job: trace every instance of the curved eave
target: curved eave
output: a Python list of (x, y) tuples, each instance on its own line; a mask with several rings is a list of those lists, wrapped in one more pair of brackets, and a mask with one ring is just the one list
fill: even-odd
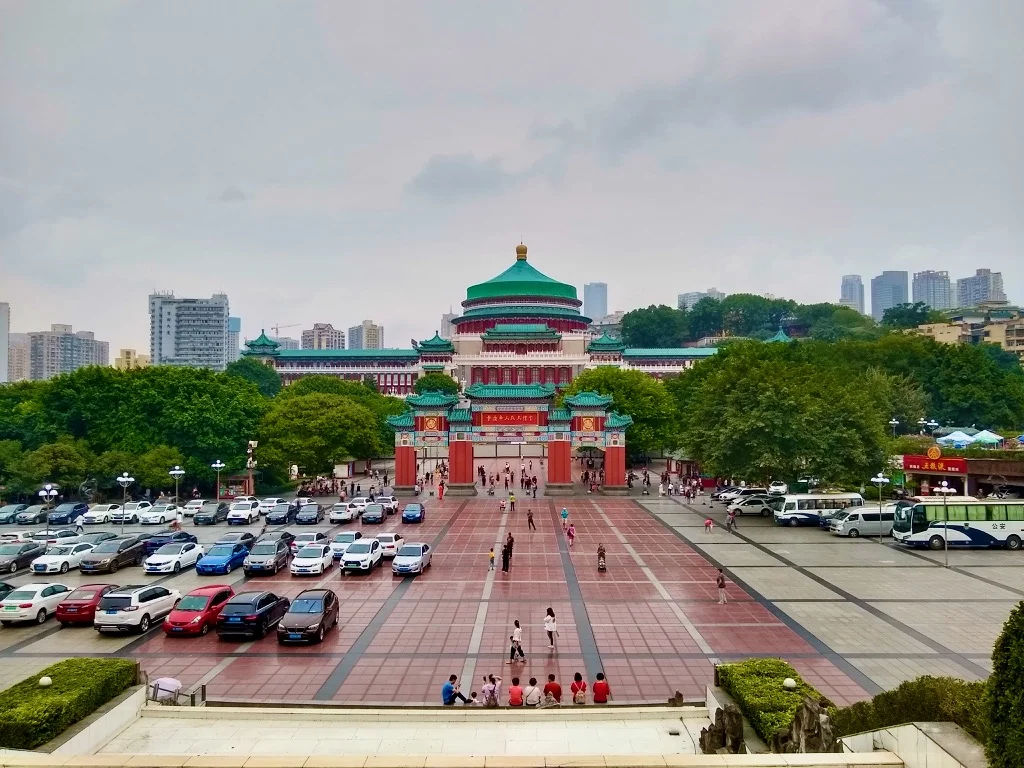
[(483, 307), (467, 311), (464, 315), (452, 319), (452, 323), (456, 325), (462, 322), (467, 322), (480, 319), (503, 318), (515, 319), (520, 318), (545, 318), (545, 317), (576, 320), (587, 324), (591, 324), (591, 319), (574, 310), (553, 307), (533, 306), (528, 305), (522, 306), (511, 305), (507, 306)]

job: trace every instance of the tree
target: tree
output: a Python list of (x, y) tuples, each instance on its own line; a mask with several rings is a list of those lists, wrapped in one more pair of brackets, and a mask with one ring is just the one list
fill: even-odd
[(185, 459), (178, 449), (170, 446), (162, 445), (153, 448), (141, 455), (135, 463), (134, 476), (141, 487), (162, 490), (172, 489), (174, 485), (174, 478), (169, 473), (173, 467), (185, 463)]
[(416, 380), (414, 387), (414, 391), (418, 394), (430, 391), (438, 391), (453, 395), (458, 395), (460, 390), (459, 384), (452, 378), (446, 374), (440, 373), (429, 373)]
[(716, 336), (721, 334), (723, 330), (723, 319), (721, 301), (710, 297), (704, 297), (695, 303), (689, 310), (687, 314), (689, 325), (690, 339), (695, 340), (710, 336)]
[(372, 397), (379, 396), (375, 389), (371, 390), (361, 381), (358, 382), (321, 374), (316, 374), (303, 377), (283, 390), (280, 397), (285, 398), (298, 397), (311, 394), (331, 394), (349, 397), (361, 401)]
[(793, 313), (797, 305), (791, 300), (772, 299), (752, 294), (731, 294), (721, 301), (721, 307), (724, 330), (733, 336), (751, 336), (759, 332), (766, 332), (770, 335), (777, 331), (786, 317)]
[(370, 390), (374, 392), (379, 392), (379, 388), (376, 379), (373, 375), (368, 374), (363, 377), (362, 382), (363, 386)]
[(931, 311), (927, 304), (920, 302), (914, 303), (904, 303), (886, 309), (883, 313), (882, 324), (891, 328), (910, 329), (929, 322)]
[(0, 498), (6, 499), (22, 490), (20, 481), (21, 479), (19, 471), (23, 460), (23, 451), (20, 443), (15, 440), (0, 440)]
[(26, 455), (23, 462), (25, 482), (36, 489), (46, 483), (52, 483), (60, 486), (65, 495), (76, 494), (79, 486), (86, 478), (93, 458), (84, 442), (65, 438), (58, 442), (44, 445)]
[(672, 443), (675, 410), (672, 400), (661, 383), (641, 371), (622, 370), (612, 367), (600, 367), (584, 371), (559, 398), (585, 391), (595, 391), (613, 398), (612, 409), (632, 417), (633, 423), (626, 431), (626, 448), (633, 455), (643, 454)]
[(665, 305), (651, 305), (647, 308), (634, 310), (625, 314), (622, 320), (622, 339), (626, 346), (644, 348), (669, 348), (682, 346), (688, 335), (687, 319), (684, 311), (672, 308)]
[(1024, 603), (1019, 603), (1010, 614), (994, 647), (992, 658), (992, 671), (988, 681), (986, 700), (988, 729), (986, 751), (991, 768), (1016, 768), (1021, 765), (1021, 758), (1024, 753), (1024, 662)]
[(273, 367), (250, 357), (243, 357), (227, 365), (226, 371), (227, 375), (237, 377), (251, 382), (256, 385), (261, 394), (265, 397), (274, 397), (282, 389), (281, 377)]
[(275, 400), (263, 420), (260, 430), (260, 453), (262, 460), (280, 470), (296, 463), (303, 472), (311, 475), (330, 471), (336, 463), (349, 458), (367, 458), (379, 455), (381, 449), (378, 419), (373, 411), (349, 398), (340, 395), (315, 393), (306, 395)]

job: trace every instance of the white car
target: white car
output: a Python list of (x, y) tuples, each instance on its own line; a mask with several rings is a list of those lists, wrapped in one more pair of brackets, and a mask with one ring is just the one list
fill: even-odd
[(382, 563), (382, 552), (379, 541), (374, 538), (368, 538), (355, 542), (350, 545), (341, 560), (344, 571), (371, 571)]
[(38, 531), (32, 534), (31, 540), (37, 542), (45, 543), (49, 545), (58, 544), (67, 544), (79, 541), (79, 535), (75, 529), (71, 528), (66, 529), (49, 529)]
[(374, 503), (380, 504), (384, 507), (387, 514), (395, 514), (398, 509), (399, 503), (396, 497), (392, 496), (377, 496)]
[(138, 523), (141, 514), (153, 506), (150, 502), (144, 501), (138, 502), (129, 502), (120, 509), (113, 511), (110, 516), (111, 522), (119, 522)]
[(788, 493), (788, 485), (784, 482), (776, 480), (770, 483), (768, 487), (769, 494), (781, 494), (783, 495)]
[(296, 497), (295, 504), (299, 507), (306, 504), (313, 504), (318, 503), (311, 497)]
[(374, 537), (380, 544), (382, 552), (382, 556), (386, 558), (391, 558), (395, 557), (399, 549), (404, 542), (402, 535), (397, 533), (381, 533)]
[(67, 543), (49, 547), (46, 553), (32, 561), (29, 569), (35, 573), (66, 573), (71, 569), (77, 569), (84, 555), (91, 551), (95, 545), (90, 543)]
[(422, 574), (425, 568), (429, 567), (431, 563), (431, 553), (429, 545), (422, 543), (407, 543), (402, 545), (392, 562), (393, 575)]
[(341, 559), (351, 544), (362, 538), (362, 533), (359, 531), (350, 531), (337, 534), (330, 545), (333, 554), (333, 558), (337, 560)]
[(205, 503), (208, 503), (203, 499), (193, 499), (186, 503), (183, 509), (183, 513), (184, 517), (191, 517), (202, 508)]
[(719, 500), (730, 503), (746, 496), (757, 495), (768, 495), (768, 488), (760, 487), (743, 487), (720, 493)]
[(28, 583), (20, 586), (6, 596), (0, 604), (0, 623), (7, 627), (14, 622), (32, 621), (39, 624), (44, 623), (49, 616), (55, 612), (56, 607), (70, 592), (69, 586), (62, 584)]
[(177, 573), (183, 568), (195, 566), (198, 559), (204, 554), (203, 546), (190, 542), (170, 543), (162, 545), (144, 561), (144, 569), (146, 573)]
[(98, 632), (135, 632), (144, 633), (172, 610), (180, 598), (180, 592), (157, 585), (150, 586), (128, 586), (112, 591), (101, 597), (95, 612), (94, 627)]
[(329, 545), (319, 543), (304, 545), (294, 556), (290, 564), (290, 574), (297, 575), (322, 574), (328, 568), (332, 566), (334, 560), (332, 550)]
[(228, 524), (239, 523), (251, 524), (254, 519), (258, 519), (260, 515), (259, 505), (259, 501), (240, 501), (236, 500), (230, 506), (227, 521)]
[(7, 532), (0, 534), (0, 543), (20, 543), (32, 541), (33, 531), (17, 531), (15, 532)]
[(142, 524), (163, 524), (176, 519), (181, 508), (174, 504), (157, 504), (139, 513), (139, 522)]
[(272, 497), (270, 498), (265, 498), (259, 502), (259, 511), (261, 515), (265, 515), (275, 506), (279, 504), (286, 504), (289, 502), (285, 499)]
[(83, 515), (85, 525), (98, 524), (111, 522), (111, 516), (121, 508), (121, 504), (96, 504), (90, 508), (88, 512)]
[(260, 500), (254, 496), (243, 495), (241, 496), (237, 496), (232, 499), (232, 502), (255, 502), (258, 506)]
[(353, 521), (359, 517), (359, 509), (350, 503), (341, 502), (333, 505), (328, 517), (330, 523), (334, 524)]
[(317, 531), (311, 532), (304, 532), (297, 534), (290, 544), (290, 548), (293, 556), (303, 547), (309, 545), (321, 544), (325, 545), (329, 544), (327, 537), (324, 533)]
[(353, 497), (349, 502), (350, 506), (354, 506), (358, 510), (360, 514), (364, 511), (367, 505), (371, 503), (368, 498), (364, 497)]

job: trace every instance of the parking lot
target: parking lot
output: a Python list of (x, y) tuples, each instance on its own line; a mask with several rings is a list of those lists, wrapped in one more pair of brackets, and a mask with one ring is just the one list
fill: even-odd
[[(964, 551), (951, 554), (952, 569), (942, 568), (941, 553), (911, 553), (865, 540), (839, 540), (817, 529), (773, 527), (768, 519), (742, 518), (737, 533), (703, 531), (707, 509), (670, 499), (635, 500), (593, 496), (565, 500), (578, 535), (571, 550), (562, 534), (561, 499), (520, 500), (517, 512), (501, 512), (493, 497), (429, 499), (423, 524), (402, 524), (397, 514), (380, 526), (363, 524), (287, 526), (290, 531), (362, 529), (364, 535), (395, 531), (433, 547), (433, 565), (422, 576), (395, 578), (388, 564), (370, 574), (341, 575), (336, 565), (321, 576), (301, 578), (282, 572), (272, 577), (198, 576), (191, 568), (175, 575), (148, 576), (138, 567), (124, 568), (114, 576), (52, 575), (43, 581), (67, 583), (158, 583), (183, 593), (202, 584), (229, 583), (236, 590), (270, 590), (290, 598), (313, 586), (333, 588), (341, 602), (340, 621), (320, 645), (279, 646), (272, 633), (261, 640), (166, 637), (158, 626), (144, 635), (101, 636), (89, 627), (63, 629), (56, 622), (0, 628), (0, 685), (69, 655), (114, 655), (138, 658), (151, 676), (177, 677), (187, 689), (206, 683), (209, 697), (268, 701), (311, 700), (384, 703), (437, 703), (441, 684), (452, 672), (463, 678), (463, 691), (478, 690), (482, 674), (544, 678), (553, 672), (566, 687), (577, 670), (590, 680), (604, 670), (616, 701), (663, 701), (676, 691), (697, 699), (711, 678), (714, 662), (760, 655), (780, 655), (790, 660), (810, 682), (842, 704), (920, 674), (952, 674), (973, 679), (987, 673), (992, 641), (1009, 611), (1024, 594), (1024, 561), (1018, 552)], [(488, 570), (488, 548), (499, 547), (510, 531), (516, 540), (510, 573)], [(512, 622), (522, 622), (527, 662), (511, 670), (506, 663)], [(548, 606), (556, 612), (559, 634), (555, 650), (548, 650), (542, 619)], [(224, 524), (193, 528), (205, 548), (230, 529)], [(727, 572), (729, 604), (717, 605), (716, 566)], [(596, 572), (597, 544), (608, 550), (608, 572)], [(37, 579), (21, 572), (6, 580), (20, 585)], [(527, 529), (526, 510), (533, 510), (537, 531)], [(257, 532), (263, 523), (229, 528)], [(121, 528), (102, 524), (88, 530)]]

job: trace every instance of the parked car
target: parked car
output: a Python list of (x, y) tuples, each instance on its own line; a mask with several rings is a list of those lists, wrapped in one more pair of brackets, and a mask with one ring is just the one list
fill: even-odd
[(228, 514), (226, 519), (229, 525), (236, 524), (250, 524), (255, 520), (259, 519), (260, 514), (258, 501), (240, 501), (236, 500), (230, 506)]
[(301, 591), (291, 603), (288, 610), (277, 625), (277, 638), (279, 643), (284, 644), (290, 642), (322, 642), (327, 631), (338, 624), (340, 608), (337, 596), (331, 589), (313, 589)]
[(94, 544), (84, 543), (71, 543), (50, 546), (45, 553), (33, 560), (30, 567), (33, 573), (66, 573), (73, 568), (77, 569), (83, 557), (94, 548)]
[(192, 499), (186, 503), (183, 509), (183, 517), (193, 517), (205, 504), (210, 503), (202, 499)]
[(28, 504), (17, 503), (15, 504), (10, 504), (0, 507), (0, 524), (14, 524), (19, 513), (24, 511), (28, 508)]
[(237, 532), (232, 531), (217, 538), (214, 544), (234, 544), (239, 543), (243, 545), (248, 549), (256, 542), (256, 536), (252, 533), (247, 531)]
[(72, 525), (79, 515), (84, 516), (89, 510), (88, 504), (81, 502), (67, 502), (59, 505), (47, 515), (47, 525)]
[(0, 582), (0, 600), (1, 600), (17, 588), (16, 586), (6, 582)]
[(33, 541), (34, 532), (30, 530), (23, 531), (13, 531), (0, 534), (0, 543), (24, 543)]
[(325, 534), (319, 531), (314, 532), (302, 532), (297, 535), (290, 541), (289, 545), (293, 555), (302, 547), (308, 544), (316, 544), (320, 543), (325, 544), (329, 543)]
[(374, 502), (384, 507), (385, 511), (388, 515), (392, 515), (396, 513), (398, 509), (398, 500), (394, 496), (384, 495), (376, 496)]
[(147, 501), (140, 501), (136, 502), (128, 502), (121, 508), (113, 511), (110, 516), (111, 522), (116, 523), (126, 522), (127, 523), (139, 523), (141, 514), (152, 508), (153, 505)]
[(101, 597), (95, 613), (94, 628), (99, 632), (133, 632), (146, 633), (154, 621), (159, 621), (169, 614), (181, 596), (179, 591), (158, 585), (150, 586), (126, 586), (111, 591)]
[(206, 635), (212, 627), (216, 626), (217, 619), (226, 603), (235, 593), (231, 586), (223, 584), (215, 584), (200, 587), (191, 591), (181, 598), (164, 620), (162, 627), (164, 632), (170, 636)]
[(319, 504), (314, 503), (312, 504), (304, 504), (299, 510), (295, 518), (296, 524), (314, 524), (318, 523), (324, 519), (324, 514), (322, 509)]
[(243, 544), (216, 544), (210, 547), (209, 551), (199, 559), (195, 566), (198, 574), (228, 574), (237, 567), (241, 567), (248, 553), (248, 550)]
[(20, 525), (29, 525), (45, 523), (47, 522), (48, 513), (46, 505), (33, 505), (28, 507), (16, 515), (16, 523)]
[(370, 503), (369, 499), (361, 496), (357, 496), (349, 500), (350, 505), (354, 505), (361, 515), (366, 506)]
[(403, 523), (422, 523), (425, 518), (425, 510), (423, 505), (418, 503), (408, 503), (403, 509), (401, 518)]
[(214, 525), (222, 520), (226, 520), (229, 512), (229, 505), (225, 502), (208, 502), (192, 517), (196, 526), (205, 524)]
[(333, 565), (333, 556), (330, 545), (319, 543), (317, 544), (309, 544), (300, 548), (290, 563), (290, 575), (302, 575), (321, 574)]
[(245, 574), (250, 576), (268, 573), (272, 575), (288, 565), (291, 555), (291, 551), (286, 541), (282, 539), (265, 540), (259, 539), (251, 548), (243, 562), (243, 569)]
[(376, 540), (380, 542), (383, 558), (392, 558), (396, 556), (398, 550), (404, 542), (403, 535), (396, 533), (382, 533), (375, 536)]
[(788, 494), (788, 484), (782, 481), (774, 480), (769, 484), (768, 489), (769, 493), (774, 494)]
[(46, 553), (46, 544), (38, 542), (14, 542), (10, 543), (0, 544), (0, 571), (15, 573), (21, 568), (26, 568), (38, 557)]
[(295, 539), (295, 535), (289, 531), (270, 531), (259, 536), (257, 542), (276, 541), (280, 540), (285, 542), (290, 548), (292, 543)]
[(92, 506), (84, 516), (84, 522), (86, 525), (101, 524), (105, 524), (111, 522), (111, 517), (113, 513), (120, 510), (120, 504), (97, 504)]
[(190, 543), (197, 543), (199, 539), (193, 534), (179, 530), (165, 530), (154, 533), (150, 538), (144, 540), (145, 555), (148, 557), (165, 545), (173, 543), (179, 544)]
[(61, 543), (73, 543), (79, 541), (79, 535), (75, 529), (70, 528), (56, 530), (48, 529), (41, 530), (33, 533), (31, 537), (33, 541), (40, 542), (49, 545)]
[(115, 533), (108, 531), (101, 531), (97, 532), (86, 533), (79, 536), (78, 543), (87, 543), (98, 544), (105, 541), (117, 538)]
[(256, 496), (246, 495), (241, 495), (232, 497), (232, 502), (254, 502), (258, 505), (260, 500)]
[(402, 545), (394, 557), (392, 564), (393, 575), (400, 575), (421, 574), (431, 563), (431, 551), (429, 545), (422, 543), (407, 543)]
[(264, 637), (269, 629), (276, 626), (281, 620), (290, 606), (290, 599), (265, 591), (251, 591), (236, 594), (226, 602), (217, 620), (217, 635), (223, 637), (242, 635), (254, 637), (258, 639)]
[(714, 501), (718, 500), (722, 500), (722, 494), (730, 493), (742, 489), (738, 486), (726, 486), (721, 488), (720, 488), (710, 494), (710, 499)]
[(380, 542), (373, 538), (367, 538), (350, 545), (342, 558), (343, 569), (347, 571), (371, 571), (382, 563), (382, 553)]
[(145, 560), (144, 569), (146, 573), (177, 573), (184, 568), (193, 567), (203, 554), (203, 547), (197, 543), (186, 542), (184, 543), (171, 543), (165, 544), (158, 549)]
[(332, 551), (332, 555), (335, 560), (340, 560), (350, 545), (363, 537), (361, 531), (347, 531), (336, 535), (330, 545)]
[(755, 514), (767, 517), (772, 516), (776, 507), (782, 502), (782, 498), (769, 496), (750, 496), (746, 497), (742, 497), (736, 501), (731, 503), (727, 507), (728, 511), (735, 511), (739, 515), (746, 515)]
[(144, 525), (155, 524), (164, 524), (170, 521), (176, 520), (181, 509), (178, 505), (171, 503), (161, 503), (153, 506), (139, 513), (139, 522)]
[(829, 529), (833, 535), (843, 536), (854, 538), (861, 536), (891, 536), (893, 528), (897, 504), (888, 504), (880, 512), (877, 507), (871, 508), (865, 506), (836, 512), (831, 519)]
[(371, 503), (366, 506), (362, 512), (361, 519), (364, 524), (382, 524), (386, 518), (386, 513), (382, 505)]
[(82, 573), (115, 573), (121, 566), (136, 565), (141, 565), (145, 557), (144, 543), (134, 536), (111, 539), (102, 542), (82, 558), (79, 568)]
[(0, 602), (0, 623), (9, 627), (12, 623), (30, 621), (40, 624), (44, 623), (55, 611), (61, 600), (72, 590), (64, 584), (31, 583), (18, 586)]
[(267, 524), (287, 524), (294, 521), (297, 511), (297, 507), (289, 503), (282, 503), (274, 506), (266, 512), (265, 520)]
[(65, 595), (63, 600), (57, 605), (55, 612), (56, 619), (65, 627), (76, 624), (82, 624), (93, 625), (96, 608), (103, 595), (120, 588), (116, 585), (110, 584), (83, 584), (74, 589), (70, 594)]
[(296, 508), (300, 508), (302, 505), (307, 504), (316, 503), (315, 499), (311, 497), (297, 497), (294, 501)]
[(750, 496), (764, 496), (768, 495), (768, 489), (764, 487), (746, 487), (731, 490), (721, 494), (719, 497), (720, 501), (731, 502), (736, 501), (742, 498)]
[(359, 517), (359, 510), (348, 503), (342, 502), (332, 505), (331, 510), (328, 516), (328, 521), (333, 524), (349, 522)]
[(259, 508), (260, 514), (265, 515), (275, 507), (281, 504), (288, 504), (287, 499), (275, 497), (270, 497), (261, 500), (259, 503)]

